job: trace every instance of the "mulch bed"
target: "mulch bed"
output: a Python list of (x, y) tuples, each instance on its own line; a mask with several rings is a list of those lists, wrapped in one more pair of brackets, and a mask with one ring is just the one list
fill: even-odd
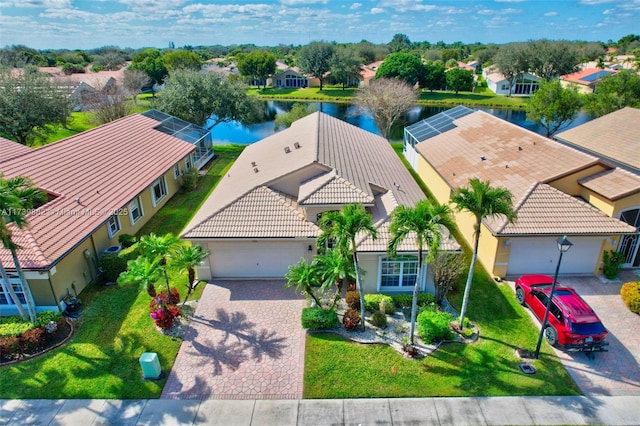
[(0, 353), (0, 365), (7, 365), (15, 363), (41, 355), (64, 344), (69, 340), (73, 333), (74, 328), (71, 322), (67, 318), (63, 318), (57, 321), (58, 326), (56, 331), (47, 335), (42, 344), (37, 347), (31, 348), (31, 350), (14, 353)]

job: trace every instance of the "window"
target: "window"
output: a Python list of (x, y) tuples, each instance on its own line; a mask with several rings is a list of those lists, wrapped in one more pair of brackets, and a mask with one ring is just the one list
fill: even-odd
[(139, 197), (136, 197), (129, 205), (129, 210), (130, 220), (132, 225), (136, 223), (143, 215), (142, 205)]
[(381, 261), (381, 278), (380, 287), (390, 289), (388, 288), (402, 289), (411, 288), (415, 283), (417, 277), (418, 267), (418, 259), (414, 256), (399, 256), (395, 258), (383, 258)]
[(153, 205), (156, 206), (167, 194), (167, 189), (165, 180), (164, 176), (156, 180), (152, 185), (152, 193)]
[(185, 159), (185, 170), (189, 170), (193, 167), (192, 162), (192, 157), (190, 153)]
[(181, 174), (181, 171), (178, 163), (174, 167), (174, 179), (178, 179), (179, 178)]
[[(23, 291), (22, 286), (19, 280), (14, 280), (10, 278), (10, 282), (16, 295), (22, 304), (26, 304), (26, 299)], [(9, 292), (5, 293), (5, 285), (4, 281), (0, 280), (0, 305), (14, 305), (13, 301), (8, 293)]]
[(114, 215), (109, 218), (107, 225), (109, 238), (111, 238), (119, 232), (121, 228), (119, 219), (117, 215)]

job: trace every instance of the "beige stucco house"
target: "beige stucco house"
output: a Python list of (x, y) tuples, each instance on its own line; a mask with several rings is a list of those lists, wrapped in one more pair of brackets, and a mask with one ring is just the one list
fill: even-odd
[[(247, 147), (180, 235), (184, 238), (201, 245), (212, 254), (198, 270), (200, 279), (231, 278), (282, 278), (290, 267), (302, 258), (310, 261), (317, 252), (316, 241), (321, 232), (317, 221), (323, 212), (338, 210), (345, 204), (362, 203), (372, 217), (380, 235), (376, 241), (364, 236), (357, 240), (361, 265), (365, 271), (364, 286), (366, 292), (408, 291), (414, 283), (417, 271), (416, 243), (408, 241), (399, 248), (400, 256), (391, 259), (386, 253), (389, 236), (389, 215), (397, 205), (413, 205), (425, 196), (386, 139), (320, 112), (316, 112), (293, 123), (291, 127)], [(459, 245), (452, 239), (444, 239), (443, 250), (459, 250)], [(425, 290), (432, 290), (427, 283)]]
[[(502, 217), (483, 220), (479, 248), (479, 259), (488, 272), (499, 277), (511, 276), (527, 273), (553, 273), (557, 263), (558, 253), (555, 240), (565, 234), (575, 245), (564, 255), (561, 274), (593, 274), (601, 271), (603, 250), (617, 249), (621, 240), (629, 235), (637, 235), (637, 228), (615, 217), (621, 211), (640, 204), (640, 175), (615, 167), (592, 155), (579, 151), (481, 111), (476, 111), (460, 106), (405, 128), (404, 145), (405, 156), (440, 203), (448, 202), (453, 191), (468, 184), (470, 178), (474, 177), (511, 190), (518, 220), (511, 225)], [(462, 234), (471, 245), (473, 234), (473, 215), (461, 211), (455, 218)]]
[[(182, 171), (196, 166), (206, 159), (198, 155), (198, 145), (171, 135), (180, 127), (175, 123), (170, 127), (165, 115), (156, 112), (156, 118), (165, 117), (162, 121), (138, 113), (34, 150), (5, 139), (0, 139), (0, 171), (5, 177), (28, 176), (47, 196), (49, 201), (27, 214), (29, 226), (21, 230), (10, 225), (14, 241), (21, 246), (18, 257), (28, 283), (36, 310), (59, 309), (65, 296), (78, 294), (97, 277), (99, 258), (107, 248), (118, 245), (118, 237), (123, 234), (135, 234), (180, 188)], [(10, 275), (10, 283), (24, 303), (29, 295), (23, 288), (17, 276), (10, 252), (0, 247), (0, 259)], [(7, 284), (0, 279), (0, 315), (13, 315), (18, 311), (6, 291)]]

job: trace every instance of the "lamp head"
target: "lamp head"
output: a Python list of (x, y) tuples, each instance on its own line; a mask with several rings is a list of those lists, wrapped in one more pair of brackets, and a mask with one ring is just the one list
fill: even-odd
[(564, 253), (568, 251), (573, 245), (568, 239), (566, 235), (561, 238), (557, 239), (558, 250), (562, 253)]

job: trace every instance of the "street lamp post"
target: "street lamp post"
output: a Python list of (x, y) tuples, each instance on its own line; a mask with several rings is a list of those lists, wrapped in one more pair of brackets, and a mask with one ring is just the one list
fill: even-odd
[(573, 245), (566, 236), (562, 236), (564, 237), (556, 239), (559, 252), (559, 258), (555, 272), (551, 289), (546, 305), (546, 307), (542, 322), (542, 327), (538, 339), (534, 357), (538, 360), (541, 346), (542, 339), (544, 334), (547, 323), (547, 318), (554, 293), (558, 276), (560, 266), (562, 259), (563, 254), (570, 249)]

